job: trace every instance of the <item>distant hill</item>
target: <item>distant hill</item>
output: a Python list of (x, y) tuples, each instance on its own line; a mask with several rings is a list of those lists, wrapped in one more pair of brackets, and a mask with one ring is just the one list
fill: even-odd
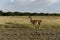
[(26, 12), (6, 12), (0, 11), (0, 16), (60, 16), (60, 13), (42, 13), (44, 12), (40, 13), (36, 13)]

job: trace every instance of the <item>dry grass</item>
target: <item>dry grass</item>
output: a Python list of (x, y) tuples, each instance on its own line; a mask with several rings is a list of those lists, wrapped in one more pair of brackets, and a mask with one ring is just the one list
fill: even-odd
[[(59, 30), (60, 26), (60, 16), (32, 16), (32, 19), (35, 19), (40, 20), (41, 18), (42, 22), (40, 26), (40, 27), (44, 28), (48, 28), (46, 29), (51, 28), (58, 28)], [(22, 24), (22, 25), (31, 27), (32, 25), (30, 22), (30, 18), (29, 20), (28, 16), (0, 16), (0, 24), (5, 24), (7, 22), (12, 22), (18, 24)]]
[[(39, 30), (33, 29), (29, 29), (34, 27), (30, 22), (28, 16), (0, 16), (0, 39), (3, 40), (60, 40), (59, 36), (60, 38), (60, 16), (32, 16), (33, 19), (37, 19), (40, 20), (41, 18), (42, 22), (41, 24), (42, 25), (38, 26), (42, 28)], [(58, 29), (56, 30), (51, 30), (53, 29)], [(37, 26), (39, 25), (34, 25)], [(48, 29), (50, 30), (45, 30)], [(2, 29), (3, 28), (5, 29)]]

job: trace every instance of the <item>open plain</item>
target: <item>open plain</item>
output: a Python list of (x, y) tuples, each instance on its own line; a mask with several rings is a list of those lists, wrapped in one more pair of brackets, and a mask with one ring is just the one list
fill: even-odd
[[(0, 40), (60, 40), (60, 16), (32, 16), (32, 19), (35, 20), (42, 20), (41, 25), (34, 25), (33, 27), (32, 23), (31, 23), (29, 18), (27, 17), (29, 16), (0, 16)], [(41, 27), (39, 29), (35, 27)]]

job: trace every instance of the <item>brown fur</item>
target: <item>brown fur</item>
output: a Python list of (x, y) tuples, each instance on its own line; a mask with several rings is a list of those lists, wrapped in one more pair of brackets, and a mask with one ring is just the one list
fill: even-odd
[(40, 25), (42, 21), (43, 20), (32, 20), (31, 16), (29, 16), (30, 20), (30, 22), (34, 25), (38, 23), (38, 25)]
[(43, 20), (38, 20), (38, 25), (40, 25), (42, 21)]

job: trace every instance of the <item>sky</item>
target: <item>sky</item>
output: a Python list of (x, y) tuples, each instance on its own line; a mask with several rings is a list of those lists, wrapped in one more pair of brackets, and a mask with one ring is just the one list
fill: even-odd
[(5, 11), (3, 12), (11, 11), (12, 12), (16, 11), (21, 12), (39, 12), (52, 13), (60, 13), (60, 0), (0, 0), (0, 10)]

